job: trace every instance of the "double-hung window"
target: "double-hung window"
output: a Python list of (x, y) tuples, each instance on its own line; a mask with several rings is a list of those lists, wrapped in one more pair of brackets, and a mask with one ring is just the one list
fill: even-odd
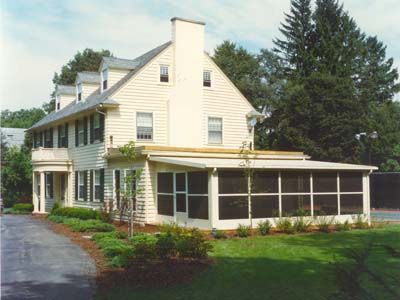
[(160, 68), (160, 82), (169, 82), (169, 67), (165, 65), (161, 65)]
[(100, 200), (100, 190), (101, 186), (100, 177), (100, 170), (94, 170), (94, 199), (96, 200)]
[(137, 139), (140, 140), (152, 140), (153, 138), (153, 115), (152, 113), (142, 112), (137, 112), (136, 116), (137, 118)]
[(53, 198), (53, 176), (51, 172), (45, 174), (45, 197), (48, 198)]
[(209, 117), (208, 120), (208, 143), (211, 144), (222, 144), (222, 118), (213, 117)]
[(77, 86), (77, 100), (80, 101), (82, 100), (82, 85), (80, 82)]
[(203, 71), (203, 86), (206, 87), (211, 87), (211, 72), (209, 71)]
[(102, 89), (103, 91), (107, 89), (108, 87), (108, 69), (106, 69), (102, 71)]
[(45, 147), (48, 148), (52, 148), (52, 130), (48, 129), (50, 130), (45, 130)]
[(83, 119), (79, 119), (81, 120), (78, 120), (78, 145), (83, 145), (84, 143), (84, 128)]
[(95, 142), (96, 140), (100, 140), (100, 115), (98, 114), (94, 114), (94, 119), (93, 124), (94, 129), (93, 130), (94, 138)]
[(79, 200), (84, 200), (85, 186), (85, 171), (82, 171), (78, 172), (78, 180), (79, 184), (78, 188), (79, 188), (78, 194), (79, 196)]
[(60, 147), (66, 147), (66, 125), (59, 127), (60, 131)]

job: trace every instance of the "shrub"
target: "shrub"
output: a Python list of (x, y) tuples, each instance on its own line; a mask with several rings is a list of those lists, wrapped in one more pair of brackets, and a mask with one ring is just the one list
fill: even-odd
[(25, 212), (29, 213), (33, 211), (33, 204), (29, 203), (16, 203), (18, 204), (14, 204), (13, 207), (12, 206), (14, 212), (16, 211), (21, 212)]
[(97, 242), (98, 241), (105, 238), (124, 239), (128, 236), (127, 235), (125, 232), (117, 231), (113, 231), (111, 232), (98, 232), (93, 234), (91, 238), (92, 239)]
[(116, 256), (115, 256), (106, 264), (109, 266), (115, 268), (125, 268), (128, 264), (128, 259), (122, 256), (118, 255)]
[(50, 214), (50, 215), (47, 216), (47, 218), (51, 221), (58, 223), (64, 223), (64, 221), (66, 218), (64, 217)]
[(340, 231), (347, 231), (351, 230), (351, 225), (347, 219), (344, 223), (338, 222), (335, 223), (335, 230)]
[(91, 231), (102, 232), (110, 232), (115, 230), (115, 226), (111, 225), (112, 224), (105, 223), (99, 220), (80, 220), (78, 221), (68, 225), (71, 227), (72, 231), (85, 232)]
[(262, 221), (258, 222), (258, 232), (259, 230), (260, 235), (264, 236), (268, 234), (270, 231), (272, 227), (271, 224), (267, 219), (266, 221)]
[(176, 255), (176, 246), (177, 234), (172, 234), (169, 232), (161, 232), (157, 237), (157, 243), (156, 243), (158, 255), (161, 259), (166, 259), (172, 257)]
[(251, 232), (251, 230), (250, 226), (242, 225), (244, 224), (239, 224), (236, 230), (236, 232), (237, 236), (242, 237), (246, 237), (250, 236)]
[(66, 217), (71, 218), (77, 218), (83, 220), (96, 219), (100, 219), (100, 214), (98, 211), (89, 209), (73, 207), (65, 207), (61, 208), (58, 208), (53, 211), (52, 212), (53, 215), (57, 215)]
[(227, 238), (226, 234), (222, 231), (218, 230), (214, 230), (213, 229), (212, 234), (215, 239), (225, 239)]
[(171, 222), (169, 223), (165, 223), (159, 226), (158, 227), (160, 232), (163, 233), (168, 233), (174, 235), (179, 235), (185, 232), (187, 229), (183, 227), (180, 227), (177, 223)]
[(156, 236), (149, 234), (137, 234), (139, 235), (135, 235), (129, 239), (129, 241), (133, 246), (134, 254), (135, 258), (142, 259), (152, 259), (156, 258), (158, 254), (157, 243), (158, 240)]
[(176, 248), (178, 253), (180, 257), (187, 258), (203, 258), (208, 256), (208, 252), (212, 250), (211, 244), (207, 241), (205, 237), (198, 229), (193, 229), (179, 236), (178, 237), (176, 243)]
[(324, 216), (318, 216), (315, 218), (315, 222), (321, 232), (329, 232), (334, 220), (334, 217)]
[(353, 217), (353, 221), (354, 221), (355, 228), (360, 229), (364, 229), (368, 228), (368, 224), (365, 220), (364, 216), (361, 214), (359, 214), (355, 217)]
[(305, 220), (303, 216), (296, 218), (293, 225), (296, 232), (306, 232), (310, 231), (311, 223), (313, 222)]
[(55, 210), (60, 208), (60, 205), (58, 201), (55, 201), (51, 210), (51, 212), (52, 214)]
[(124, 241), (120, 239), (110, 238), (105, 238), (98, 240), (96, 243), (102, 250), (105, 256), (109, 258), (112, 258), (116, 256), (120, 256), (125, 258), (128, 259), (133, 257), (134, 251), (133, 253), (133, 248)]
[(288, 218), (279, 218), (277, 222), (276, 221), (276, 226), (279, 231), (286, 233), (291, 234), (295, 232), (295, 228), (292, 223), (290, 219)]

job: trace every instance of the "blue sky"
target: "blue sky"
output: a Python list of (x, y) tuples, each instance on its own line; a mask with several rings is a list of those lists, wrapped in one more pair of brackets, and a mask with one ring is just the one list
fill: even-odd
[[(109, 49), (116, 57), (132, 58), (170, 39), (170, 18), (176, 16), (206, 21), (206, 50), (212, 53), (213, 48), (227, 38), (256, 53), (261, 48), (272, 48), (272, 40), (279, 35), (279, 25), (283, 20), (283, 14), (290, 10), (290, 0), (205, 1), (149, 0), (84, 0), (0, 0), (1, 58), (0, 88), (1, 108), (14, 110), (22, 108), (37, 107), (49, 100), (49, 96), (53, 89), (52, 76), (78, 51), (88, 47), (95, 49)], [(396, 67), (400, 68), (400, 27), (398, 23), (400, 12), (400, 0), (343, 0), (344, 6), (364, 32), (375, 35), (387, 45), (387, 55), (394, 58)]]

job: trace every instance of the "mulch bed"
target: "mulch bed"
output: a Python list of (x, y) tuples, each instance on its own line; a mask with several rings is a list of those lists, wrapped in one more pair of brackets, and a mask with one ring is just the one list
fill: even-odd
[[(132, 288), (141, 286), (162, 287), (174, 285), (179, 283), (188, 282), (196, 275), (211, 268), (214, 263), (212, 259), (194, 260), (173, 259), (166, 261), (161, 261), (157, 260), (148, 262), (139, 261), (135, 261), (126, 269), (107, 267), (108, 260), (103, 254), (102, 250), (98, 248), (94, 241), (87, 237), (92, 233), (84, 232), (73, 232), (67, 225), (52, 222), (48, 220), (46, 216), (42, 215), (35, 215), (32, 217), (36, 220), (47, 222), (51, 225), (53, 231), (69, 238), (74, 243), (78, 245), (82, 248), (91, 256), (95, 263), (96, 267), (96, 278), (98, 293), (105, 290), (124, 286)], [(142, 232), (153, 233), (159, 231), (156, 226), (147, 225), (144, 227), (135, 226), (134, 230)], [(128, 228), (126, 224), (118, 222), (113, 222), (118, 231), (122, 231), (127, 232)]]

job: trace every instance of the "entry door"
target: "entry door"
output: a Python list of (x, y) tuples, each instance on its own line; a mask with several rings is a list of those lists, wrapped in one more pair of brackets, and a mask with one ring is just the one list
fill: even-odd
[(60, 182), (60, 199), (63, 203), (64, 207), (65, 206), (65, 202), (66, 196), (65, 198), (66, 192), (66, 178), (65, 174), (60, 174), (59, 178)]
[(182, 173), (175, 173), (174, 188), (175, 210), (176, 222), (181, 225), (186, 225), (187, 217), (187, 176), (185, 172), (180, 172)]

